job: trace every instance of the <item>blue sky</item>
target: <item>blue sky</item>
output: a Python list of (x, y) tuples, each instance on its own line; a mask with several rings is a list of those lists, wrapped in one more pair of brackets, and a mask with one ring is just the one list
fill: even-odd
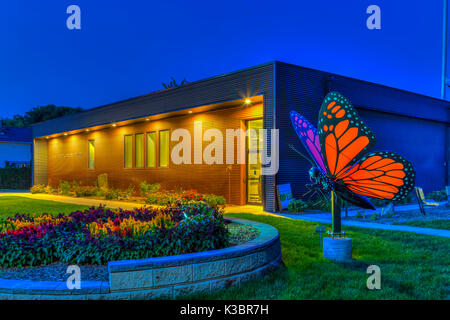
[[(345, 75), (437, 97), (440, 93), (442, 10), (442, 0), (427, 1), (425, 6), (417, 1), (397, 0), (370, 1), (360, 0), (336, 1), (283, 1), (234, 1), (116, 1), (112, 0), (32, 1), (15, 0), (0, 2), (1, 71), (0, 76), (0, 118), (23, 113), (37, 105), (53, 104), (87, 108), (98, 106), (162, 89), (161, 81), (169, 82), (171, 77), (192, 81), (275, 60), (282, 61)], [(367, 30), (366, 25), (366, 9), (371, 3), (381, 7), (382, 30)], [(67, 30), (66, 25), (66, 9), (71, 3), (81, 7), (81, 30)]]

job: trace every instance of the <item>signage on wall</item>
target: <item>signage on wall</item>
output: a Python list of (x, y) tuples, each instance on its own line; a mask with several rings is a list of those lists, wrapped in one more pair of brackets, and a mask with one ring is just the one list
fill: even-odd
[(277, 185), (278, 202), (281, 210), (287, 209), (289, 203), (292, 199), (293, 198), (290, 184), (283, 184), (281, 185)]

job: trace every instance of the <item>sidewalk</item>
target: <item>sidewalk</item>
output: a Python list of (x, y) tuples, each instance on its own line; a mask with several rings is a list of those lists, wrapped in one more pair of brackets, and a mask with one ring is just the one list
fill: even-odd
[(28, 198), (32, 199), (52, 201), (79, 205), (94, 206), (104, 205), (109, 208), (114, 209), (119, 209), (119, 208), (131, 210), (135, 208), (139, 208), (147, 205), (144, 203), (130, 202), (99, 199), (79, 198), (57, 195), (40, 194), (22, 193), (18, 193), (8, 192), (6, 193), (0, 192), (0, 197), (5, 196), (15, 196)]
[[(392, 225), (376, 223), (354, 221), (352, 220), (342, 220), (341, 224), (345, 226), (359, 227), (364, 228), (397, 231), (411, 232), (420, 234), (431, 235), (450, 238), (450, 230), (446, 230), (438, 229), (417, 227), (402, 225)], [(327, 224), (331, 224), (331, 213), (305, 214), (297, 215), (299, 214), (291, 214), (277, 213), (277, 215), (287, 218), (296, 219)], [(349, 214), (350, 217), (350, 211)]]

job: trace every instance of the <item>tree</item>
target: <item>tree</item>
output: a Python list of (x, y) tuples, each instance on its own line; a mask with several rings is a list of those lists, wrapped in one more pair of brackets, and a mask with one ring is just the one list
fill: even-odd
[(79, 107), (75, 108), (63, 106), (58, 106), (52, 105), (34, 107), (34, 108), (27, 112), (26, 112), (24, 116), (20, 115), (14, 115), (12, 119), (7, 119), (9, 118), (3, 120), (3, 125), (7, 127), (28, 127), (36, 123), (49, 120), (63, 116), (81, 112), (83, 109)]
[(177, 84), (176, 80), (172, 77), (171, 76), (171, 81), (167, 84), (163, 82), (162, 83), (162, 84), (165, 89), (173, 88), (181, 86), (187, 83), (187, 81), (185, 77), (180, 84)]

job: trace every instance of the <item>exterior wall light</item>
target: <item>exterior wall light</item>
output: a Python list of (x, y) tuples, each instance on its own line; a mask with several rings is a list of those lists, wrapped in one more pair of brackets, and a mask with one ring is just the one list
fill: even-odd
[(245, 99), (245, 104), (250, 104), (251, 102), (251, 100), (249, 99)]
[(112, 127), (116, 127), (118, 125), (114, 124), (113, 123)]

